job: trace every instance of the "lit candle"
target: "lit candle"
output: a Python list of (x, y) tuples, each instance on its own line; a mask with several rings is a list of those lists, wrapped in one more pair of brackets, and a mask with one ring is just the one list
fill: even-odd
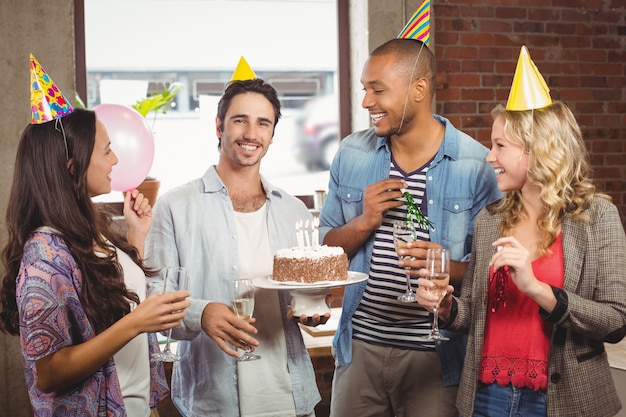
[(311, 246), (310, 242), (309, 231), (309, 220), (307, 219), (304, 226), (304, 231), (305, 245), (307, 248)]
[(312, 225), (313, 229), (312, 236), (312, 245), (315, 247), (319, 246), (319, 219), (317, 216), (313, 218)]

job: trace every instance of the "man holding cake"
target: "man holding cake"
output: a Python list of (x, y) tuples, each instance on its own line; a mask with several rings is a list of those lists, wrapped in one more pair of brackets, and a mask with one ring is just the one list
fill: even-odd
[[(231, 284), (235, 279), (267, 276), (272, 273), (273, 255), (277, 250), (298, 245), (293, 225), (302, 220), (312, 221), (311, 214), (300, 200), (273, 186), (260, 175), (260, 163), (272, 142), (276, 124), (280, 117), (280, 103), (274, 88), (257, 77), (242, 58), (218, 105), (216, 128), (220, 153), (218, 164), (210, 167), (203, 176), (165, 194), (155, 203), (152, 228), (146, 242), (147, 263), (152, 266), (179, 265), (187, 268), (191, 303), (185, 321), (172, 332), (182, 359), (174, 365), (172, 380), (172, 400), (184, 416), (311, 416), (320, 399), (313, 368), (298, 325), (287, 316), (291, 300), (288, 291), (256, 289), (253, 319), (248, 323), (237, 317), (231, 306)], [(238, 362), (238, 349), (244, 349), (249, 343), (262, 358), (254, 361)]]
[[(430, 331), (431, 322), (430, 313), (416, 303), (403, 303), (397, 299), (406, 289), (405, 266), (415, 273), (425, 266), (426, 248), (446, 246), (452, 254), (451, 282), (458, 285), (463, 277), (471, 251), (474, 219), (480, 209), (500, 196), (493, 170), (485, 161), (488, 149), (457, 129), (445, 118), (432, 114), (431, 106), (436, 86), (436, 64), (432, 52), (423, 42), (413, 39), (394, 39), (373, 50), (364, 67), (361, 80), (364, 90), (362, 106), (370, 112), (373, 128), (350, 135), (343, 140), (331, 167), (328, 194), (320, 216), (320, 238), (326, 246), (342, 246), (350, 259), (350, 270), (369, 274), (367, 281), (346, 287), (341, 318), (333, 343), (336, 366), (331, 401), (331, 416), (458, 416), (455, 403), (464, 354), (465, 336), (451, 334), (449, 341), (435, 343), (424, 338)], [(398, 261), (393, 242), (393, 222), (405, 221), (416, 213), (423, 217), (411, 220), (422, 227), (407, 254), (416, 257), (414, 261)]]

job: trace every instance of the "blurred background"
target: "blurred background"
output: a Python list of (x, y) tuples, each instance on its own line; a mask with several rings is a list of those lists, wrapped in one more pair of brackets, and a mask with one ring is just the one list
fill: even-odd
[[(337, 0), (249, 0), (209, 1), (187, 0), (85, 0), (87, 95), (83, 100), (90, 109), (102, 103), (134, 104), (136, 100), (161, 91), (176, 82), (184, 85), (164, 114), (150, 114), (147, 118), (155, 137), (155, 156), (150, 175), (162, 181), (159, 194), (202, 175), (209, 165), (217, 163), (218, 155), (214, 121), (218, 100), (242, 55), (257, 74), (277, 88), (282, 105), (282, 117), (277, 126), (273, 143), (261, 166), (262, 173), (276, 185), (295, 195), (310, 195), (315, 189), (327, 189), (329, 167), (339, 143), (339, 111), (337, 89)], [(99, 201), (122, 201), (121, 192), (99, 197)]]

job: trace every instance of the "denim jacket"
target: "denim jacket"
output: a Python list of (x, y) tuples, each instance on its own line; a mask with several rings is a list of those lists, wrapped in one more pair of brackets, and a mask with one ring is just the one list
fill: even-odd
[[(204, 175), (161, 196), (154, 207), (153, 224), (146, 240), (146, 261), (149, 266), (175, 265), (186, 266), (188, 273), (188, 289), (191, 293), (191, 304), (181, 326), (173, 329), (172, 337), (177, 340), (182, 359), (174, 365), (172, 378), (172, 400), (184, 415), (195, 416), (217, 415), (235, 417), (239, 415), (239, 406), (235, 358), (226, 355), (201, 328), (202, 309), (211, 301), (230, 304), (230, 282), (239, 277), (237, 232), (235, 216), (228, 192), (212, 165)], [(297, 415), (309, 415), (321, 398), (317, 389), (313, 367), (297, 323), (286, 318), (291, 295), (286, 291), (278, 291), (288, 356), (288, 364)], [(261, 179), (267, 195), (267, 224), (271, 253), (282, 248), (296, 246), (297, 242), (294, 226), (297, 221), (309, 219), (312, 215), (301, 201)], [(148, 288), (149, 293), (161, 292), (162, 282), (152, 280)]]
[[(500, 197), (493, 168), (485, 160), (488, 149), (456, 128), (444, 117), (433, 115), (445, 128), (444, 140), (432, 162), (426, 176), (427, 211), (429, 220), (435, 224), (435, 230), (430, 231), (430, 240), (450, 249), (452, 260), (468, 262), (471, 252), (474, 220), (479, 211), (488, 203)], [(343, 140), (331, 167), (328, 194), (320, 215), (320, 242), (330, 229), (344, 225), (363, 212), (363, 200), (366, 186), (389, 177), (391, 157), (389, 138), (376, 137), (374, 129), (352, 133)], [(341, 319), (333, 341), (333, 352), (338, 365), (348, 365), (352, 359), (352, 317), (358, 306), (367, 282), (345, 287)], [(448, 334), (450, 341), (437, 344), (436, 348), (442, 363), (444, 386), (459, 384), (465, 351), (466, 335)], [(375, 234), (373, 232), (366, 242), (350, 259), (350, 270), (369, 273)]]

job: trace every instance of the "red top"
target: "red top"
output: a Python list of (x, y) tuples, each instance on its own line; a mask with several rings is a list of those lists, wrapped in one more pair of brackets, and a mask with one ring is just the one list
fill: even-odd
[[(518, 290), (507, 271), (500, 276), (504, 278), (499, 280), (491, 267), (490, 274), (489, 295), (482, 360), (479, 375), (480, 381), (487, 384), (495, 382), (504, 386), (510, 383), (519, 388), (527, 387), (535, 391), (547, 388), (548, 360), (552, 323), (543, 321), (539, 314), (539, 307), (536, 302)], [(561, 289), (564, 281), (564, 271), (562, 237), (560, 233), (550, 248), (550, 252), (532, 262), (533, 271), (538, 280)], [(495, 302), (497, 297), (499, 302)]]

